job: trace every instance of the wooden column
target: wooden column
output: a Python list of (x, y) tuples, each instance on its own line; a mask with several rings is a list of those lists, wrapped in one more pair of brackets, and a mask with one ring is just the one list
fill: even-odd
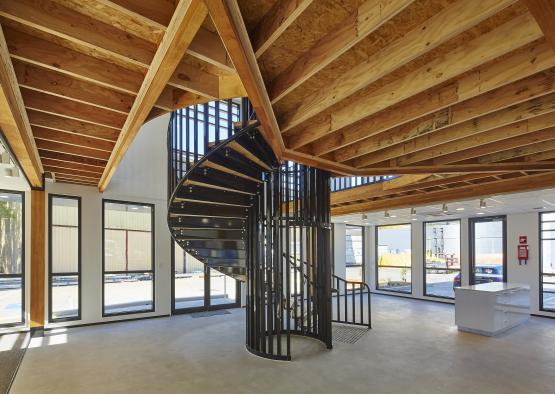
[(31, 190), (31, 256), (30, 279), (30, 326), (32, 331), (43, 331), (45, 320), (45, 223), (46, 214), (45, 211), (45, 192), (41, 190)]

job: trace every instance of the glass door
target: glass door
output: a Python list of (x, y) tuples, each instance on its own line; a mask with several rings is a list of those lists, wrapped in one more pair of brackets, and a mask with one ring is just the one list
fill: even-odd
[(173, 313), (182, 313), (223, 308), (236, 307), (240, 307), (240, 285), (239, 281), (208, 267), (204, 264), (186, 252), (176, 243), (172, 241), (173, 247), (173, 258), (172, 309)]
[(507, 275), (506, 262), (506, 220), (505, 216), (495, 216), (497, 217), (475, 218), (470, 219), (470, 284), (476, 284), (492, 282), (506, 282)]

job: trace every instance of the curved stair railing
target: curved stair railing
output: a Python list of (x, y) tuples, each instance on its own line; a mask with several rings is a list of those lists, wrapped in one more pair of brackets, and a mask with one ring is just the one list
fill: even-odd
[[(211, 142), (211, 125), (209, 121), (210, 107), (204, 107), (204, 123), (200, 124), (204, 134), (197, 135), (199, 124), (178, 125), (178, 114), (173, 113), (168, 133), (169, 177), (168, 223), (172, 237), (184, 250), (212, 268), (246, 283), (246, 347), (250, 352), (263, 357), (282, 360), (291, 360), (291, 334), (313, 337), (323, 342), (330, 349), (332, 345), (331, 273), (330, 175), (326, 172), (294, 163), (280, 163), (258, 130), (258, 123), (249, 123), (250, 113), (243, 111), (240, 115), (241, 129), (229, 131), (226, 140)], [(297, 281), (296, 271), (290, 260), (282, 258), (282, 253), (296, 255), (306, 262), (303, 272), (311, 280)], [(297, 293), (303, 318), (299, 319), (291, 304)], [(184, 144), (202, 148), (192, 152), (183, 148)]]

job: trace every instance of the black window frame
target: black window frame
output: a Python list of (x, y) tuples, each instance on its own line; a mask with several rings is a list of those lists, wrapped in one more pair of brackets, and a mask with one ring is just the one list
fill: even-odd
[(26, 322), (26, 247), (26, 234), (25, 232), (26, 228), (25, 223), (26, 217), (25, 192), (23, 191), (4, 189), (0, 189), (0, 193), (13, 194), (17, 194), (21, 196), (22, 210), (22, 217), (21, 221), (22, 229), (21, 228), (22, 234), (21, 263), (22, 265), (21, 270), (21, 274), (0, 274), (1, 277), (21, 277), (21, 289), (22, 293), (21, 300), (21, 320), (17, 322), (13, 322), (0, 324), (0, 328), (4, 328), (25, 326)]
[[(401, 223), (382, 225), (377, 225), (375, 228), (375, 286), (376, 290), (381, 291), (394, 293), (399, 294), (413, 295), (414, 289), (412, 278), (413, 267), (412, 234), (412, 223)], [(409, 226), (410, 239), (411, 251), (411, 264), (410, 268), (411, 272), (411, 277), (410, 292), (401, 291), (397, 290), (385, 289), (379, 287), (379, 249), (378, 251), (379, 239), (378, 235), (379, 233), (379, 228), (384, 227), (403, 226), (405, 225)], [(393, 268), (407, 268), (405, 267), (390, 267)]]
[[(543, 272), (543, 241), (544, 239), (542, 235), (543, 231), (555, 231), (553, 230), (543, 230), (542, 227), (543, 222), (542, 217), (545, 214), (555, 214), (555, 211), (546, 211), (544, 212), (540, 212), (538, 217), (539, 237), (539, 285), (539, 310), (547, 312), (555, 312), (555, 308), (545, 308), (544, 305), (543, 289), (544, 281), (543, 277), (545, 274)], [(548, 223), (555, 223), (555, 221), (549, 220)], [(547, 275), (552, 276), (555, 278), (555, 274), (547, 274)], [(551, 238), (546, 239), (551, 241)]]
[[(360, 266), (362, 269), (362, 274), (361, 272), (362, 277), (361, 281), (366, 282), (365, 277), (366, 279), (366, 249), (365, 244), (366, 226), (360, 225), (345, 224), (345, 237), (346, 239), (347, 228), (350, 227), (361, 228), (361, 235), (362, 239), (361, 243), (362, 253), (362, 263), (360, 264), (352, 265), (349, 267), (356, 267)], [(346, 259), (346, 255), (345, 258), (345, 269), (347, 269)], [(345, 278), (346, 276), (346, 271), (345, 273)]]
[(491, 222), (501, 220), (503, 224), (502, 228), (503, 240), (503, 282), (507, 282), (508, 273), (507, 254), (507, 220), (506, 215), (493, 215), (495, 216), (475, 217), (469, 218), (469, 284), (474, 286), (475, 282), (475, 239), (474, 224), (481, 222)]
[[(102, 283), (102, 318), (109, 317), (138, 314), (151, 313), (156, 311), (156, 277), (155, 250), (156, 246), (155, 241), (155, 204), (133, 201), (129, 201), (110, 199), (102, 199)], [(147, 206), (151, 208), (151, 241), (152, 245), (151, 250), (151, 271), (146, 270), (134, 271), (126, 271), (126, 273), (143, 273), (150, 272), (152, 275), (152, 308), (136, 311), (130, 311), (111, 313), (106, 313), (105, 302), (105, 275), (121, 273), (120, 271), (105, 271), (105, 264), (105, 210), (106, 203), (111, 203), (125, 205)]]
[[(430, 223), (459, 222), (459, 252), (462, 256), (462, 223), (461, 219), (447, 219), (445, 220), (441, 220), (425, 221), (422, 223), (423, 233), (423, 295), (426, 297), (430, 297), (437, 298), (441, 299), (454, 300), (454, 297), (441, 296), (427, 293), (427, 285), (426, 276), (427, 272), (426, 259), (426, 224)], [(456, 269), (439, 269), (437, 270), (452, 271), (458, 271), (461, 275), (461, 286), (462, 284), (463, 273), (462, 266), (462, 260), (459, 263), (460, 268)], [(458, 257), (461, 258), (461, 256)]]
[[(59, 194), (49, 194), (48, 195), (48, 306), (49, 310), (48, 315), (48, 322), (53, 323), (81, 320), (82, 318), (82, 215), (81, 206), (82, 200), (80, 196), (65, 195)], [(52, 233), (53, 219), (52, 214), (53, 202), (54, 198), (63, 199), (77, 200), (78, 204), (78, 269), (77, 273), (53, 273), (52, 248)], [(78, 276), (78, 312), (77, 316), (58, 318), (53, 318), (52, 313), (52, 280), (54, 276)]]

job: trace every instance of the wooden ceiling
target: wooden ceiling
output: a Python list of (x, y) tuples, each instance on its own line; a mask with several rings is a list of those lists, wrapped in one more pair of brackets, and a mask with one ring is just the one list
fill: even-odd
[[(42, 172), (51, 172), (57, 181), (99, 186), (102, 191), (107, 185), (121, 158), (140, 127), (146, 120), (166, 112), (196, 103), (245, 95), (244, 89), (224, 46), (209, 17), (207, 7), (202, 1), (88, 0), (1, 0), (0, 5), (0, 23), (2, 30), (2, 88), (4, 97), (2, 129), (33, 186), (40, 186)], [(23, 135), (18, 142), (17, 134)]]
[(339, 175), (401, 175), (395, 180), (333, 194), (333, 213), (350, 213), (404, 206), (553, 186), (555, 179), (555, 23), (555, 3), (543, 0), (161, 0), (4, 0), (0, 2), (0, 23), (5, 39), (1, 49), (0, 77), (2, 85), (0, 126), (8, 139), (18, 130), (22, 143), (14, 149), (23, 167), (36, 167), (36, 174), (51, 170), (58, 180), (97, 185), (103, 190), (141, 124), (155, 115), (194, 103), (248, 94), (262, 124), (263, 133), (279, 157), (323, 168)]
[(371, 0), (267, 1), (241, 0), (240, 6), (284, 144), (284, 157), (304, 161), (339, 174), (362, 175), (402, 175), (394, 180), (332, 194), (332, 214), (343, 214), (422, 204), (547, 187), (555, 184), (555, 2), (539, 0)]

